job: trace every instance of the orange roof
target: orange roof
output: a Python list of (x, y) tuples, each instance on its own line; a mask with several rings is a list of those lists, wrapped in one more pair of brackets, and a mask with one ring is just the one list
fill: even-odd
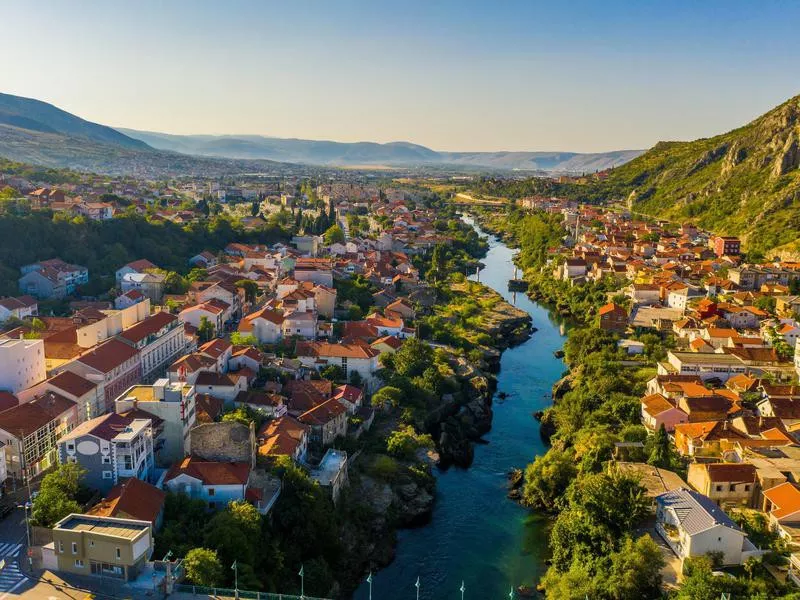
[(676, 407), (673, 404), (669, 402), (667, 398), (660, 394), (653, 394), (642, 398), (641, 402), (645, 407), (646, 411), (652, 416), (655, 416)]
[(229, 462), (206, 461), (190, 456), (174, 464), (169, 470), (164, 481), (167, 482), (183, 474), (187, 475), (201, 481), (206, 485), (245, 485), (249, 479), (250, 464), (242, 462)]
[(791, 482), (786, 482), (767, 490), (763, 491), (763, 495), (771, 502), (772, 506), (770, 513), (778, 519), (781, 519), (800, 511), (800, 491)]
[(89, 510), (87, 514), (99, 516), (125, 518), (149, 521), (154, 524), (163, 507), (166, 496), (165, 492), (148, 483), (135, 478), (131, 478), (112, 488), (107, 496)]

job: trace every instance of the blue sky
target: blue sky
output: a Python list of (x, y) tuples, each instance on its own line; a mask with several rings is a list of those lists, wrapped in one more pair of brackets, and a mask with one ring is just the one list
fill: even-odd
[(800, 21), (800, 3), (751, 1), (519, 1), (305, 1), (79, 1), (0, 0), (5, 55), (0, 62), (0, 91), (42, 99), (88, 119), (110, 125), (176, 133), (242, 133), (348, 141), (412, 141), (442, 150), (558, 150), (591, 151), (647, 147), (662, 139), (691, 139), (731, 130), (799, 92), (797, 26)]

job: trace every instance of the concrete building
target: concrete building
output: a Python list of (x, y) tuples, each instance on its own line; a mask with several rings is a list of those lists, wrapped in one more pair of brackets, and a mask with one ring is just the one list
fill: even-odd
[(145, 563), (152, 553), (154, 544), (151, 523), (146, 521), (77, 514), (73, 513), (58, 522), (53, 529), (53, 543), (59, 571), (87, 576), (107, 577), (126, 581), (135, 579), (143, 570)]
[(106, 341), (67, 364), (61, 369), (71, 371), (91, 381), (104, 384), (104, 394), (105, 412), (113, 412), (113, 402), (123, 391), (132, 385), (140, 382), (142, 374), (141, 359), (139, 351), (128, 343), (115, 339)]
[(167, 466), (187, 455), (190, 450), (190, 432), (196, 423), (195, 389), (192, 385), (180, 383), (171, 383), (166, 379), (159, 379), (152, 385), (136, 385), (128, 389), (115, 400), (115, 412), (124, 413), (137, 408), (162, 420), (162, 432), (154, 449), (158, 463)]
[(167, 473), (164, 479), (164, 486), (173, 493), (183, 493), (192, 498), (204, 500), (210, 509), (224, 508), (230, 502), (245, 499), (251, 468), (250, 462), (233, 462), (207, 461), (190, 456), (175, 464)]
[(43, 339), (0, 339), (0, 390), (8, 391), (14, 394), (38, 384), (46, 378), (46, 363)]
[(164, 375), (167, 367), (185, 353), (186, 345), (183, 324), (177, 317), (167, 312), (157, 312), (122, 332), (117, 338), (128, 343), (139, 351), (141, 364), (141, 380), (146, 383), (151, 382)]
[(63, 463), (72, 462), (77, 463), (87, 470), (84, 481), (89, 487), (107, 492), (123, 478), (134, 477), (146, 481), (150, 480), (155, 466), (152, 426), (152, 419), (140, 419), (109, 413), (86, 422), (78, 426), (58, 440), (59, 461)]
[(3, 445), (0, 450), (4, 451), (8, 476), (21, 480), (27, 477), (34, 478), (42, 472), (58, 463), (57, 440), (70, 431), (78, 424), (78, 411), (76, 403), (54, 392), (46, 392), (28, 402), (7, 410), (0, 412), (0, 441)]

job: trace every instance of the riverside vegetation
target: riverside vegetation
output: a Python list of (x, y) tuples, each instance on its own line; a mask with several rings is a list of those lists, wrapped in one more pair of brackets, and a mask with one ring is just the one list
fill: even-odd
[[(554, 404), (542, 414), (542, 434), (550, 444), (548, 451), (528, 465), (520, 482), (519, 499), (530, 508), (551, 517), (549, 539), (550, 565), (539, 585), (548, 598), (581, 600), (586, 597), (613, 600), (661, 598), (663, 555), (654, 541), (640, 529), (648, 515), (650, 502), (637, 478), (615, 468), (612, 458), (616, 442), (644, 442), (644, 447), (633, 451), (628, 458), (686, 474), (687, 465), (680, 459), (663, 429), (650, 437), (640, 422), (640, 400), (648, 379), (655, 375), (654, 362), (663, 358), (671, 340), (650, 333), (640, 337), (646, 344), (645, 358), (639, 367), (623, 366), (616, 335), (603, 332), (596, 325), (596, 311), (615, 290), (611, 282), (568, 286), (551, 278), (546, 258), (557, 255), (564, 232), (557, 218), (540, 212), (521, 211), (510, 205), (506, 214), (475, 210), (481, 226), (520, 248), (516, 263), (523, 269), (533, 297), (559, 310), (572, 323), (563, 351), (568, 372), (554, 387)], [(687, 560), (681, 587), (669, 597), (682, 600), (717, 600), (723, 591), (736, 597), (800, 599), (800, 595), (772, 579), (760, 562), (731, 577), (714, 577), (715, 556)], [(765, 547), (783, 551), (779, 542), (769, 536), (769, 528), (739, 515), (734, 515), (749, 534), (763, 537)], [(779, 560), (773, 551), (764, 561)]]

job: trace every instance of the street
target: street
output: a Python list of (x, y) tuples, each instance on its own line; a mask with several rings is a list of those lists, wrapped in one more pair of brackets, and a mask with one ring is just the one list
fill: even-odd
[(0, 566), (0, 600), (3, 600), (23, 588), (27, 580), (22, 570), (27, 569), (27, 565), (21, 564), (26, 559), (27, 541), (24, 509), (17, 508), (0, 522)]

